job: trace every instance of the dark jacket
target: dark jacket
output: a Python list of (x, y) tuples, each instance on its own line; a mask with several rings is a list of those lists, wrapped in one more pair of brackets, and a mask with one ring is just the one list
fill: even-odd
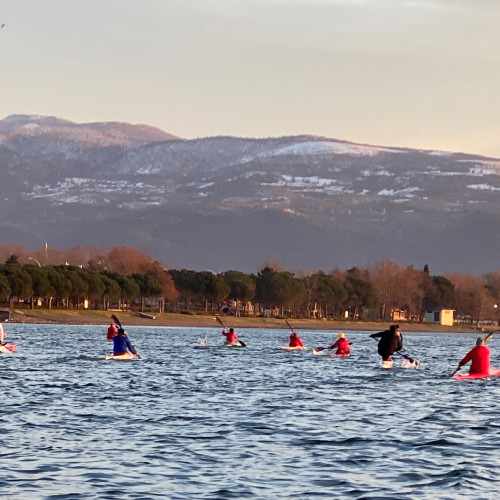
[(399, 331), (385, 330), (385, 331), (369, 335), (373, 338), (380, 338), (378, 346), (378, 353), (383, 357), (392, 355), (395, 352), (401, 350), (403, 347), (403, 342), (402, 335)]

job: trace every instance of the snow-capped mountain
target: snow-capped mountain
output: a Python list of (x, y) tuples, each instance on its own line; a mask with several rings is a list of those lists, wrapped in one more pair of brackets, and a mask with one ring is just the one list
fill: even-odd
[(86, 243), (97, 245), (131, 245), (139, 247), (169, 266), (196, 269), (257, 271), (263, 259), (280, 259), (288, 270), (362, 266), (388, 257), (419, 268), (427, 263), (434, 274), (453, 270), (480, 272), (497, 269), (500, 244), (500, 160), (469, 154), (365, 145), (321, 137), (301, 136), (260, 139), (216, 137), (182, 140), (153, 127), (116, 123), (77, 124), (52, 117), (17, 115), (0, 120), (0, 172), (1, 241), (21, 243), (38, 249), (48, 242), (59, 249)]

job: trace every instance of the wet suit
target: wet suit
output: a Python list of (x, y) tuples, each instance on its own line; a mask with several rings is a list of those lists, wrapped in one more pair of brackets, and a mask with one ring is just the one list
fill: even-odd
[(390, 329), (382, 332), (371, 334), (370, 337), (375, 338), (380, 338), (378, 345), (378, 354), (382, 357), (384, 361), (390, 360), (395, 351), (400, 351), (403, 347), (403, 342), (401, 333), (391, 327)]

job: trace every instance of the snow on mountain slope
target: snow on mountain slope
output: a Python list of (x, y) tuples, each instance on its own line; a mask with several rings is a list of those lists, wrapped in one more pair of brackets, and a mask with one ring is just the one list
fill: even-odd
[[(276, 257), (292, 268), (303, 266), (312, 268), (361, 265), (384, 256), (417, 265), (428, 263), (446, 267), (478, 269), (494, 265), (499, 249), (498, 241), (478, 248), (471, 234), (500, 235), (499, 219), (500, 160), (466, 154), (364, 145), (322, 137), (304, 136), (258, 139), (217, 136), (187, 141), (147, 126), (116, 123), (76, 124), (53, 117), (17, 115), (0, 120), (0, 207), (3, 216), (0, 225), (1, 238), (23, 239), (20, 243), (36, 245), (46, 241), (67, 246), (86, 242), (96, 244), (137, 244), (160, 260), (193, 268), (224, 268), (226, 262), (243, 270), (256, 270), (259, 258)], [(219, 245), (229, 237), (240, 253), (224, 252)], [(300, 236), (291, 247), (277, 236)], [(471, 263), (470, 252), (483, 255)]]

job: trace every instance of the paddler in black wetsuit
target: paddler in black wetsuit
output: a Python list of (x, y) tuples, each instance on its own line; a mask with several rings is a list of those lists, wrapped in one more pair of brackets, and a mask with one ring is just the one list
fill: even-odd
[(400, 351), (403, 347), (403, 343), (402, 334), (399, 328), (399, 325), (391, 325), (389, 329), (378, 333), (371, 334), (370, 337), (375, 338), (380, 338), (378, 345), (378, 352), (382, 357), (383, 361), (391, 360), (391, 356), (397, 351)]

